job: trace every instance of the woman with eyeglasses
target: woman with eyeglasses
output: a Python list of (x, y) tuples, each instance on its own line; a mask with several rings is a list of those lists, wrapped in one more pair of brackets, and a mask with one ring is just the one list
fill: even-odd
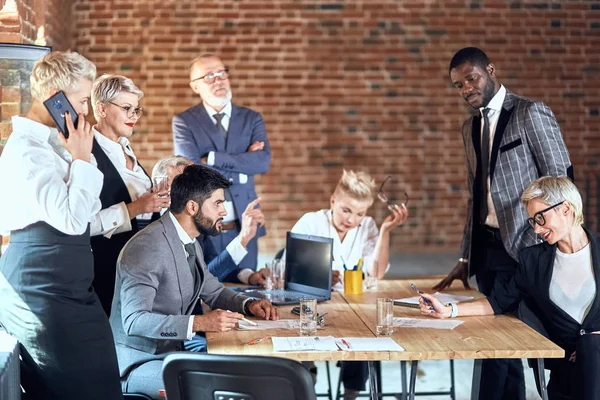
[[(509, 283), (496, 289), (491, 296), (467, 303), (445, 305), (429, 294), (424, 294), (420, 301), (420, 313), (438, 318), (446, 318), (460, 316), (500, 314), (516, 310), (523, 299), (551, 340), (565, 350), (565, 358), (556, 360), (546, 367), (551, 370), (548, 392), (550, 399), (564, 399), (583, 400), (600, 398), (600, 393), (596, 381), (599, 373), (600, 351), (600, 324), (600, 297), (597, 292), (600, 287), (600, 242), (599, 237), (582, 227), (584, 221), (581, 196), (573, 183), (567, 177), (543, 177), (534, 181), (525, 189), (521, 199), (530, 217), (528, 221), (533, 229), (545, 242), (525, 249), (520, 252), (519, 268)], [(431, 305), (425, 303), (424, 298), (430, 301)]]
[(104, 174), (104, 182), (100, 196), (102, 208), (96, 215), (91, 224), (92, 243), (95, 270), (94, 287), (99, 297), (106, 314), (110, 315), (114, 291), (117, 259), (121, 250), (131, 237), (150, 222), (158, 218), (160, 209), (170, 206), (170, 198), (166, 187), (152, 191), (152, 182), (149, 176), (139, 163), (130, 145), (129, 139), (133, 133), (134, 126), (142, 115), (143, 110), (138, 104), (144, 93), (137, 88), (131, 79), (118, 75), (103, 75), (94, 82), (91, 97), (93, 110), (97, 123), (93, 128), (94, 138), (92, 153), (99, 170)]
[[(408, 216), (406, 204), (395, 205), (388, 200), (381, 187), (378, 195), (379, 199), (387, 204), (390, 214), (384, 220), (379, 230), (373, 217), (366, 216), (373, 203), (375, 195), (375, 182), (367, 173), (344, 170), (342, 176), (330, 198), (330, 208), (308, 213), (302, 216), (292, 228), (291, 232), (333, 238), (333, 246), (332, 281), (334, 285), (340, 282), (345, 266), (352, 270), (362, 257), (366, 273), (381, 279), (389, 267), (389, 252), (390, 232), (398, 226), (402, 225)], [(367, 362), (344, 362), (342, 376), (345, 389), (344, 399), (354, 399), (361, 390), (365, 390), (365, 382), (368, 376)], [(310, 367), (311, 373), (316, 376), (316, 369), (313, 363)]]

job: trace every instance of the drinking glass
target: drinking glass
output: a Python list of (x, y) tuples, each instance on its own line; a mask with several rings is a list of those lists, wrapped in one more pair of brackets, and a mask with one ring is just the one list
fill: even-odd
[(159, 193), (159, 197), (163, 198), (165, 197), (169, 197), (169, 192), (168, 177), (166, 176), (156, 176), (152, 178), (153, 184), (152, 192), (155, 193)]
[(390, 336), (393, 332), (393, 300), (389, 298), (377, 298), (376, 310), (377, 314), (376, 335), (379, 336)]
[(317, 300), (313, 298), (304, 298), (300, 300), (300, 336), (315, 336), (317, 328)]

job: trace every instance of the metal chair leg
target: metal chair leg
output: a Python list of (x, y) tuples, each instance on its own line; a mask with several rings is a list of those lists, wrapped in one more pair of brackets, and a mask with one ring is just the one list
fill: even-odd
[(454, 364), (454, 360), (450, 359), (452, 360), (449, 360), (450, 364), (450, 394), (451, 400), (455, 400), (456, 399), (455, 390), (455, 375)]

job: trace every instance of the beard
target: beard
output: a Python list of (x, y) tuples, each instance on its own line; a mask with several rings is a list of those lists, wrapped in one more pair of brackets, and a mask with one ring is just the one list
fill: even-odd
[(494, 96), (495, 95), (494, 90), (495, 90), (495, 86), (493, 81), (489, 76), (488, 79), (487, 83), (482, 92), (482, 107), (487, 107), (487, 106)]
[(232, 98), (232, 93), (230, 89), (223, 87), (226, 91), (225, 95), (221, 96), (217, 96), (212, 93), (204, 98), (202, 99), (213, 108), (222, 108), (226, 106), (230, 102)]
[(203, 235), (212, 236), (218, 236), (221, 232), (221, 228), (217, 224), (223, 220), (223, 218), (220, 218), (215, 221), (203, 215), (199, 212), (193, 216), (193, 220), (196, 227), (199, 232)]

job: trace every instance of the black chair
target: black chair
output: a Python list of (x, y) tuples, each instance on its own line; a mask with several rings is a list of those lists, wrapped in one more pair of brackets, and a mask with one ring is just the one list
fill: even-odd
[(308, 371), (298, 362), (287, 359), (275, 357), (224, 355), (202, 354), (182, 354), (168, 355), (163, 364), (163, 379), (168, 400), (189, 400), (194, 399), (217, 400), (281, 400), (316, 400), (315, 392), (312, 379)]
[(141, 393), (123, 393), (124, 400), (153, 400), (153, 398), (145, 394)]

